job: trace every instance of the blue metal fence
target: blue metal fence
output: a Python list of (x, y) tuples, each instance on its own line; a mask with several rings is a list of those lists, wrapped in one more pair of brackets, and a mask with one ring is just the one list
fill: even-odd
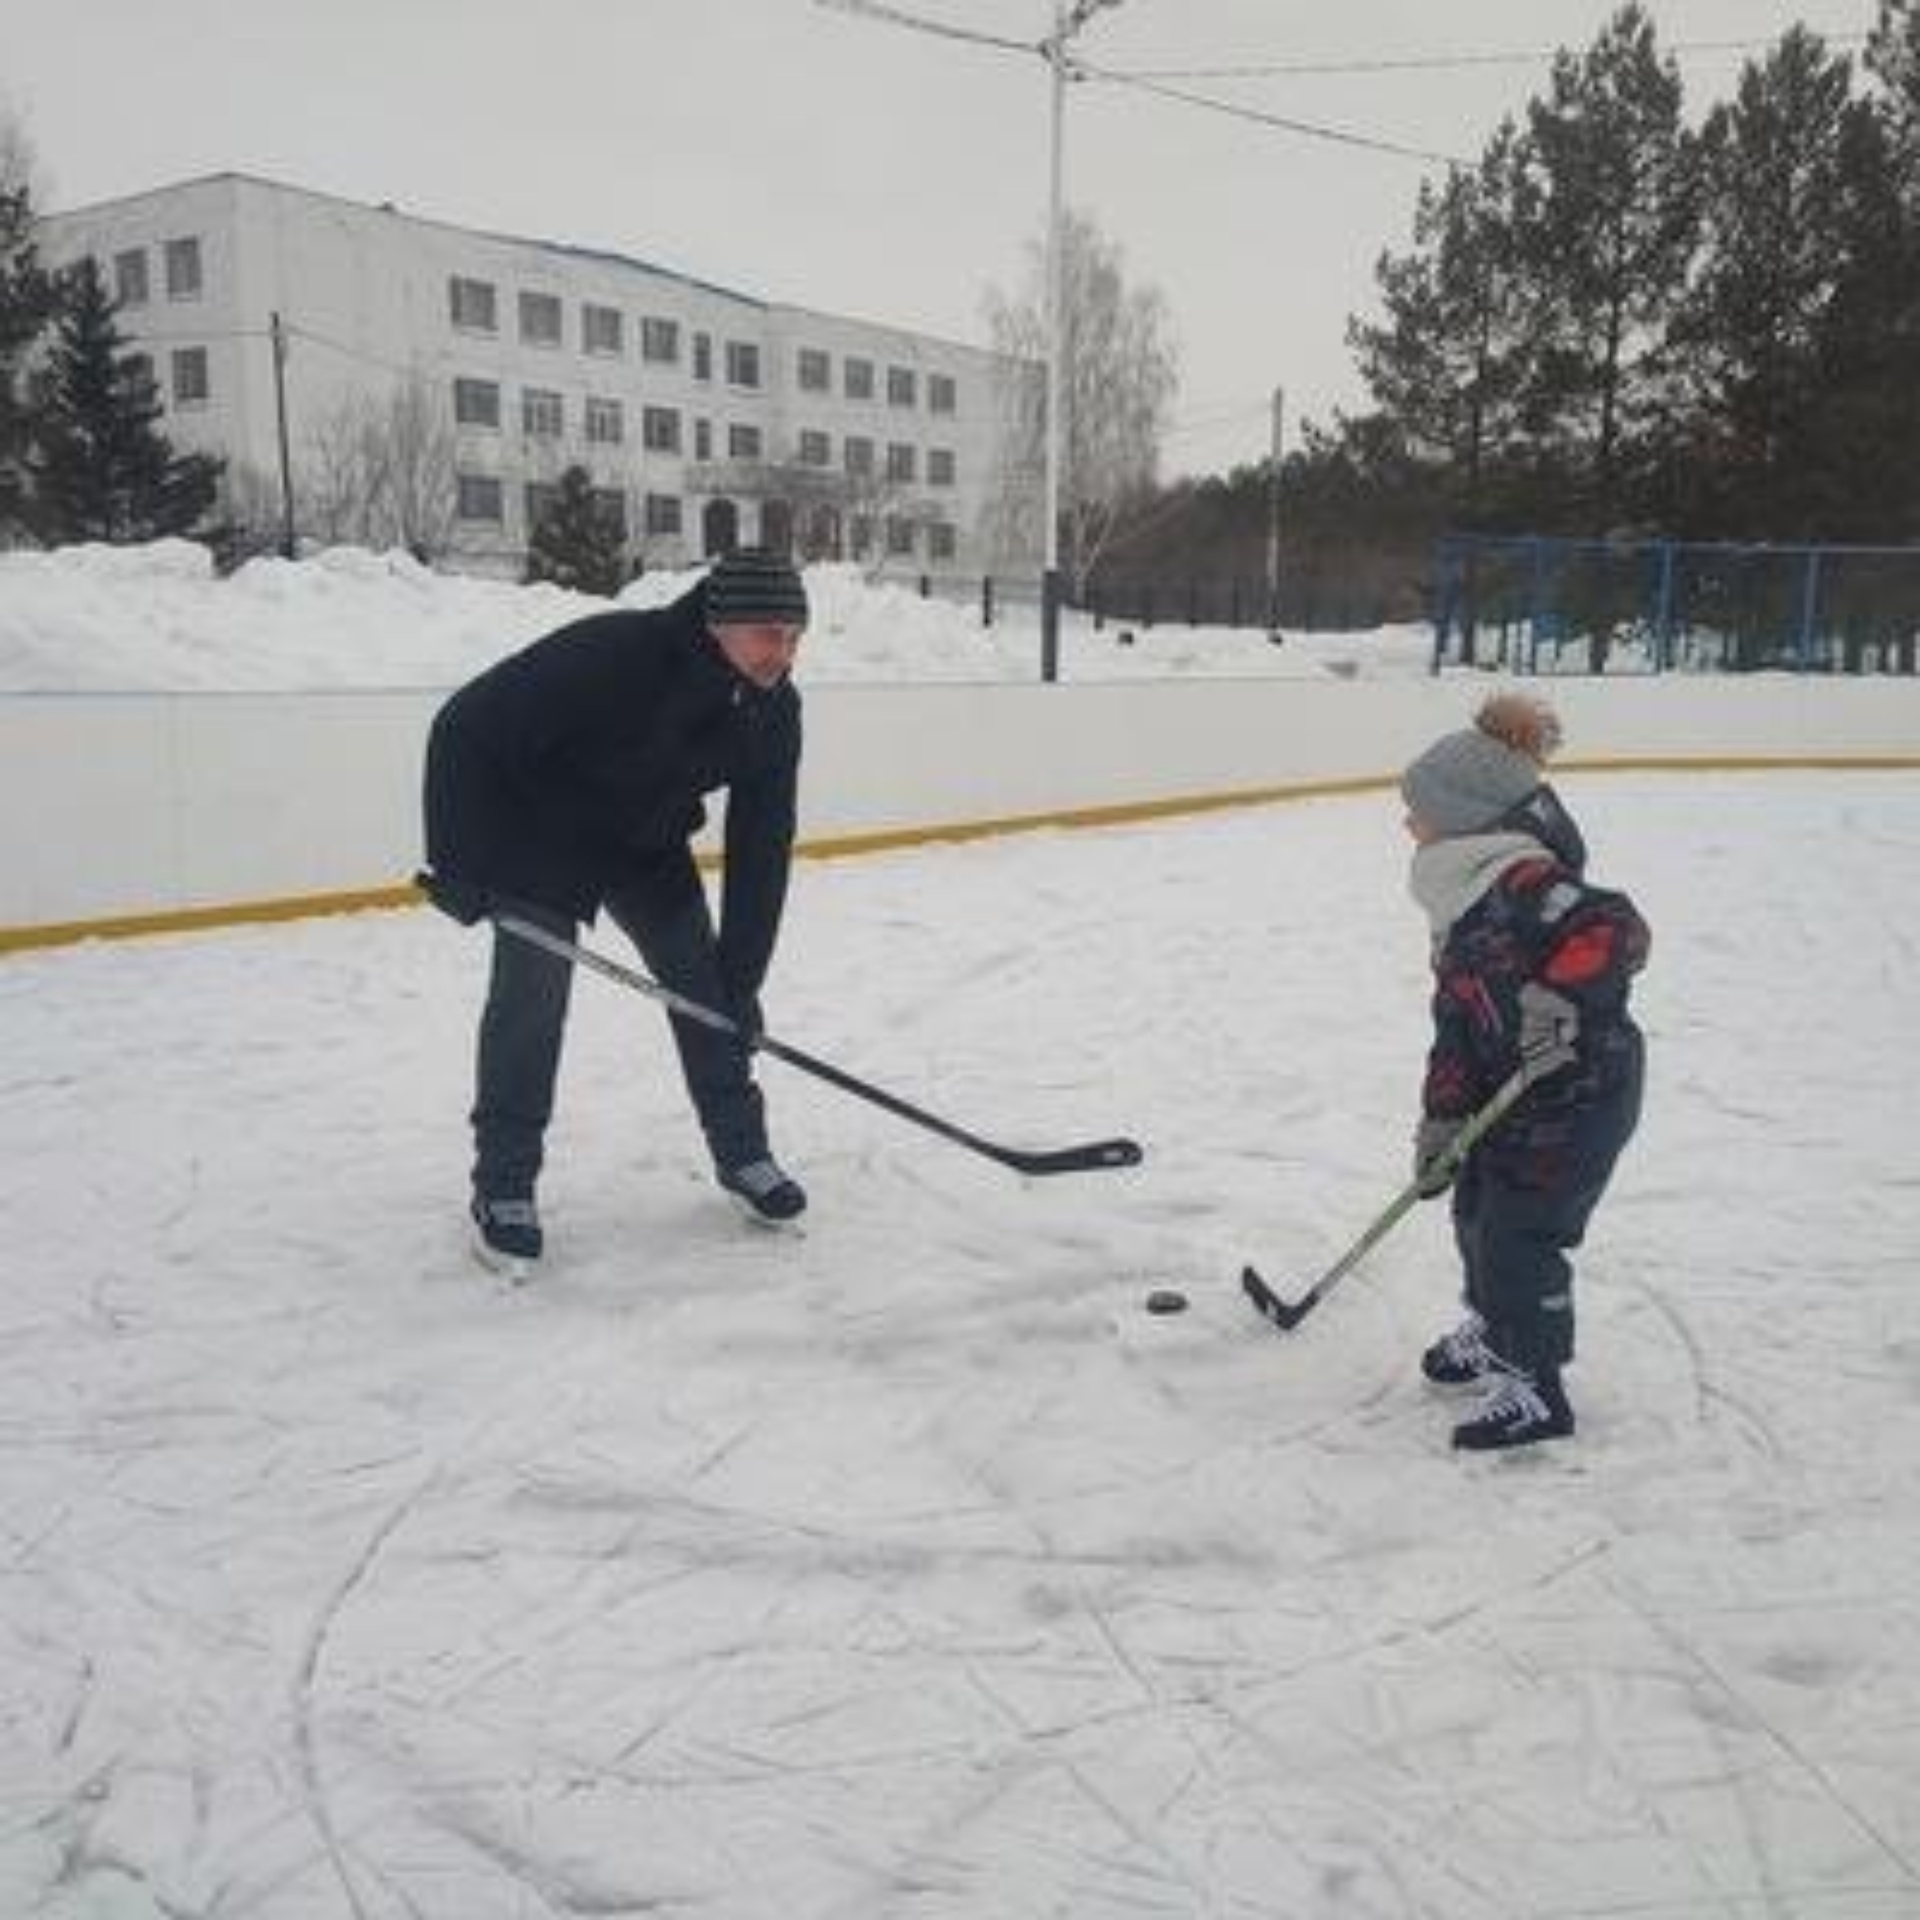
[(1436, 558), (1433, 662), (1489, 665), (1525, 673), (1702, 671), (1915, 672), (1920, 620), (1920, 546), (1800, 545), (1572, 539), (1554, 536), (1449, 535), (1440, 542)]

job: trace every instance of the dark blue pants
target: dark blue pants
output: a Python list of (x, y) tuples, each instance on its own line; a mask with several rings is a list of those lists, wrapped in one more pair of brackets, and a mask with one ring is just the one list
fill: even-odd
[(1617, 1158), (1639, 1122), (1643, 1069), (1638, 1036), (1633, 1035), (1618, 1081), (1594, 1100), (1520, 1116), (1499, 1129), (1471, 1154), (1453, 1187), (1454, 1230), (1463, 1265), (1466, 1301), (1487, 1321), (1489, 1343), (1499, 1358), (1529, 1371), (1556, 1370), (1573, 1359), (1575, 1322), (1570, 1251), (1580, 1245), (1590, 1216), (1609, 1183)]
[[(479, 1026), (474, 1125), (474, 1191), (492, 1198), (532, 1196), (543, 1162), (545, 1132), (551, 1117), (574, 970), (570, 963), (496, 928), (489, 991)], [(679, 855), (606, 900), (606, 910), (631, 939), (649, 973), (662, 984), (693, 1002), (727, 1011), (710, 911), (692, 863)], [(670, 1014), (685, 1081), (716, 1166), (733, 1167), (766, 1155), (767, 1147), (763, 1098), (753, 1081), (750, 1051), (733, 1035)], [(576, 923), (564, 913), (527, 905), (516, 910), (564, 938), (576, 938)]]

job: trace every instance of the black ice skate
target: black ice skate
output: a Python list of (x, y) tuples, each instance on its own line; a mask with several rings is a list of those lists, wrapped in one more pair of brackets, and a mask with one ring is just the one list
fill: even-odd
[(535, 1203), (531, 1198), (491, 1199), (476, 1195), (471, 1205), (475, 1255), (484, 1266), (518, 1284), (531, 1277), (543, 1254), (543, 1235)]
[(1476, 1311), (1469, 1309), (1459, 1325), (1432, 1343), (1421, 1356), (1421, 1370), (1426, 1380), (1434, 1385), (1450, 1388), (1470, 1386), (1479, 1383), (1496, 1367), (1485, 1340), (1485, 1322)]
[(1451, 1442), (1455, 1449), (1474, 1451), (1505, 1450), (1572, 1435), (1576, 1423), (1557, 1371), (1544, 1371), (1536, 1375), (1495, 1365), (1487, 1376), (1488, 1393), (1472, 1418), (1454, 1427)]
[(791, 1223), (806, 1210), (807, 1197), (803, 1189), (768, 1155), (738, 1166), (718, 1169), (717, 1181), (755, 1221), (773, 1227)]

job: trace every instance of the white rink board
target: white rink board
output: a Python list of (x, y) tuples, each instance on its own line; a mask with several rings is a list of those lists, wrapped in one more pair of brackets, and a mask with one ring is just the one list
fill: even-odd
[[(423, 691), (276, 694), (38, 695), (0, 697), (0, 931), (379, 888), (401, 882), (419, 860), (418, 796), (423, 735), (440, 695)], [(922, 831), (1326, 782), (1388, 778), (1435, 733), (1463, 723), (1492, 680), (1450, 677), (1417, 681), (1192, 680), (1074, 685), (827, 685), (808, 692), (801, 832), (810, 841)], [(1702, 676), (1541, 682), (1567, 722), (1569, 764), (1624, 759), (1920, 760), (1920, 681), (1766, 676), (1739, 679)]]

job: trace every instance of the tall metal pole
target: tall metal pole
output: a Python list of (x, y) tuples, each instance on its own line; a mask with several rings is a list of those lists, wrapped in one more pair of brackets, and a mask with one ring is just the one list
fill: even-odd
[(1050, 66), (1051, 117), (1049, 205), (1046, 250), (1046, 345), (1044, 407), (1043, 565), (1041, 610), (1043, 682), (1058, 679), (1060, 602), (1062, 597), (1058, 533), (1060, 488), (1061, 430), (1062, 285), (1063, 275), (1061, 221), (1062, 199), (1064, 98), (1066, 77), (1067, 0), (1054, 0), (1054, 32), (1046, 47)]
[(1280, 613), (1280, 548), (1281, 470), (1283, 445), (1284, 389), (1277, 385), (1273, 391), (1269, 488), (1269, 518), (1267, 554), (1268, 638), (1277, 645), (1282, 637)]
[(271, 316), (271, 338), (275, 386), (279, 462), (282, 500), (282, 554), (290, 560), (296, 557), (297, 550), (285, 389), (286, 337), (281, 315), (276, 309)]

